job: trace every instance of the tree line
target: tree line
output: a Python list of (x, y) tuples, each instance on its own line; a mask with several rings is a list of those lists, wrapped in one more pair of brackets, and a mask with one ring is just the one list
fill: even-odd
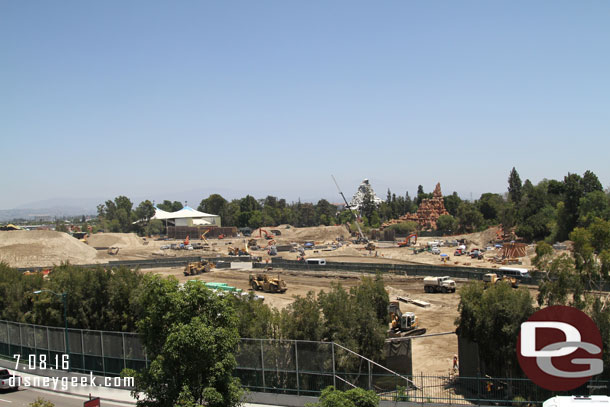
[[(329, 292), (309, 293), (303, 297), (296, 297), (294, 303), (280, 311), (254, 299), (253, 295), (243, 297), (219, 296), (201, 283), (190, 282), (182, 285), (173, 277), (166, 278), (121, 267), (109, 270), (102, 267), (85, 268), (68, 264), (55, 267), (45, 279), (39, 274), (27, 275), (0, 262), (0, 319), (42, 325), (63, 327), (63, 304), (60, 298), (48, 292), (34, 293), (40, 290), (49, 290), (58, 294), (67, 293), (66, 311), (69, 328), (139, 332), (151, 365), (142, 372), (127, 371), (123, 373), (135, 376), (137, 389), (148, 396), (137, 405), (146, 406), (233, 406), (239, 403), (242, 392), (238, 380), (232, 377), (236, 364), (234, 355), (240, 337), (251, 338), (304, 339), (320, 341), (335, 341), (365, 356), (380, 360), (388, 321), (387, 310), (389, 299), (381, 278), (364, 278), (355, 286), (347, 290), (339, 284), (333, 286)], [(336, 363), (346, 371), (358, 371), (354, 359)]]
[[(604, 190), (597, 176), (589, 170), (582, 175), (568, 173), (562, 181), (544, 179), (535, 185), (527, 178), (524, 183), (514, 167), (509, 174), (506, 194), (483, 193), (480, 198), (471, 202), (460, 198), (456, 192), (443, 197), (444, 205), (448, 212), (437, 220), (437, 229), (446, 234), (469, 233), (483, 230), (492, 225), (502, 225), (506, 231), (514, 230), (517, 236), (526, 241), (565, 241), (574, 227), (586, 227), (597, 217), (606, 220), (610, 219), (610, 193)], [(254, 228), (287, 224), (300, 227), (354, 223), (354, 214), (348, 210), (338, 211), (336, 206), (323, 198), (316, 203), (292, 202), (273, 196), (257, 199), (250, 195), (230, 201), (218, 194), (212, 194), (200, 202), (196, 210), (221, 216), (223, 226), (247, 227)], [(151, 220), (155, 211), (153, 203), (149, 200), (142, 201), (135, 209), (131, 200), (123, 195), (98, 206), (98, 228), (113, 232), (135, 232), (148, 235), (162, 233), (164, 229), (163, 222)], [(365, 230), (380, 227), (383, 223), (409, 213), (415, 213), (422, 202), (433, 196), (420, 185), (414, 198), (407, 192), (403, 197), (388, 190), (385, 200), (376, 205), (370, 193), (366, 194), (358, 214), (358, 219)], [(401, 234), (408, 233), (421, 228), (416, 222), (405, 222), (391, 227)], [(183, 207), (182, 202), (166, 200), (155, 206), (166, 211), (176, 211)]]

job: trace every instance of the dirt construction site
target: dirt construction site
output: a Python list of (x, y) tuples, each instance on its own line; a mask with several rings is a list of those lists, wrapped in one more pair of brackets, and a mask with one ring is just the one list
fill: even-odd
[[(173, 250), (168, 246), (178, 245), (182, 242), (138, 237), (134, 234), (110, 233), (92, 234), (83, 242), (65, 233), (50, 231), (0, 231), (0, 261), (15, 267), (51, 267), (67, 261), (73, 264), (102, 264), (112, 260), (137, 260), (185, 256), (226, 257), (230, 247), (246, 250), (249, 239), (255, 239), (259, 249), (249, 250), (250, 254), (262, 258), (263, 262), (270, 259), (267, 249), (271, 239), (274, 245), (291, 245), (298, 247), (310, 241), (314, 248), (304, 251), (307, 258), (323, 258), (329, 261), (384, 263), (441, 264), (441, 255), (426, 252), (415, 254), (411, 247), (399, 247), (395, 242), (376, 242), (375, 250), (366, 250), (363, 244), (350, 243), (350, 234), (344, 226), (331, 226), (307, 228), (281, 226), (268, 229), (280, 230), (282, 234), (266, 240), (265, 234), (255, 230), (251, 237), (240, 237), (224, 239), (209, 239), (206, 249), (192, 250)], [(387, 274), (382, 278), (391, 300), (396, 300), (398, 296), (411, 298), (430, 303), (426, 308), (401, 302), (400, 307), (402, 312), (415, 312), (419, 319), (420, 326), (427, 329), (426, 334), (455, 332), (455, 321), (458, 315), (459, 289), (468, 281), (456, 279), (457, 293), (425, 293), (423, 277)], [(330, 289), (332, 283), (339, 283), (347, 289), (359, 283), (362, 274), (353, 272), (315, 272), (280, 270), (276, 268), (269, 272), (275, 275), (279, 274), (289, 287), (285, 293), (261, 293), (267, 305), (281, 309), (288, 306), (296, 296), (304, 296), (310, 291), (318, 292)], [(451, 370), (453, 357), (457, 352), (457, 338), (454, 334), (413, 339), (413, 373), (420, 373), (446, 375)], [(206, 282), (223, 282), (245, 291), (250, 290), (249, 275), (261, 270), (228, 268), (215, 268), (211, 272), (185, 277), (183, 266), (141, 270), (144, 272), (176, 277), (181, 282), (197, 278)], [(474, 267), (498, 267), (485, 257), (481, 260), (453, 256), (454, 247), (440, 247), (441, 254), (446, 254), (450, 264)], [(470, 247), (486, 247), (493, 238), (495, 231), (489, 230), (475, 234), (451, 237), (466, 239)], [(534, 248), (528, 247), (526, 256), (521, 259), (522, 267), (529, 268)], [(278, 256), (296, 261), (299, 251), (280, 251)], [(431, 238), (418, 239), (417, 245), (425, 246)], [(535, 297), (535, 289), (530, 287), (530, 291)], [(108, 253), (111, 247), (113, 254)]]

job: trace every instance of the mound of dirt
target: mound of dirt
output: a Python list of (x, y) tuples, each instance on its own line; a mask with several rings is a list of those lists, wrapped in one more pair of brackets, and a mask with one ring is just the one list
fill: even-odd
[(92, 247), (118, 247), (122, 249), (131, 248), (139, 248), (143, 246), (143, 240), (134, 233), (97, 233), (90, 235), (87, 239), (87, 243)]
[[(281, 232), (281, 235), (273, 238), (277, 241), (286, 243), (293, 242), (317, 241), (318, 242), (330, 242), (336, 240), (339, 236), (347, 240), (350, 236), (350, 234), (345, 226), (325, 226), (298, 228), (293, 227), (289, 225), (281, 225), (277, 227), (263, 227), (262, 229), (272, 234), (271, 230), (277, 230)], [(260, 233), (260, 229), (257, 229), (252, 232), (252, 237), (258, 237)]]
[(14, 267), (21, 267), (52, 266), (68, 261), (73, 264), (91, 264), (97, 262), (96, 258), (97, 254), (96, 250), (66, 233), (44, 230), (38, 231), (0, 231), (0, 260)]
[(448, 237), (448, 239), (460, 239), (465, 238), (472, 245), (481, 247), (485, 247), (491, 244), (495, 241), (497, 234), (502, 230), (498, 227), (491, 227), (483, 231), (475, 233), (458, 235), (454, 236)]

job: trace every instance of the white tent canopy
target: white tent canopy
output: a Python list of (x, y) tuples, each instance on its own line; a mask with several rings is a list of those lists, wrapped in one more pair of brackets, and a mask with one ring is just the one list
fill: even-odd
[(155, 214), (152, 219), (158, 219), (172, 222), (176, 226), (209, 226), (213, 225), (217, 226), (221, 226), (220, 221), (221, 221), (220, 216), (201, 212), (187, 206), (178, 211), (172, 212), (168, 212), (155, 207)]
[(155, 215), (150, 219), (156, 219), (160, 220), (173, 219), (172, 213), (165, 211), (156, 207), (155, 208)]
[(178, 211), (174, 212), (171, 213), (172, 217), (176, 219), (181, 218), (196, 218), (209, 217), (218, 216), (201, 212), (194, 209), (190, 207), (187, 206), (182, 209)]

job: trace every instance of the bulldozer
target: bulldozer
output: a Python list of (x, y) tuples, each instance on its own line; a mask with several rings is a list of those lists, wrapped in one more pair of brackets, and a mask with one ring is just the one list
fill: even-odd
[(267, 274), (261, 273), (255, 274), (250, 274), (249, 279), (251, 287), (255, 291), (262, 291), (270, 293), (282, 293), (286, 292), (287, 288), (285, 281), (278, 276), (274, 278)]
[(390, 329), (388, 331), (388, 335), (390, 338), (399, 337), (405, 337), (422, 335), (426, 333), (426, 328), (419, 328), (419, 320), (415, 313), (411, 312), (402, 313), (400, 309), (398, 301), (391, 301), (388, 306), (388, 311), (390, 315), (391, 321)]
[(111, 255), (117, 255), (120, 249), (119, 247), (110, 247), (107, 249), (107, 253)]
[(200, 261), (198, 262), (193, 262), (189, 263), (185, 266), (184, 273), (185, 276), (195, 275), (200, 274), (205, 272), (209, 272), (216, 266), (212, 263), (207, 261)]

